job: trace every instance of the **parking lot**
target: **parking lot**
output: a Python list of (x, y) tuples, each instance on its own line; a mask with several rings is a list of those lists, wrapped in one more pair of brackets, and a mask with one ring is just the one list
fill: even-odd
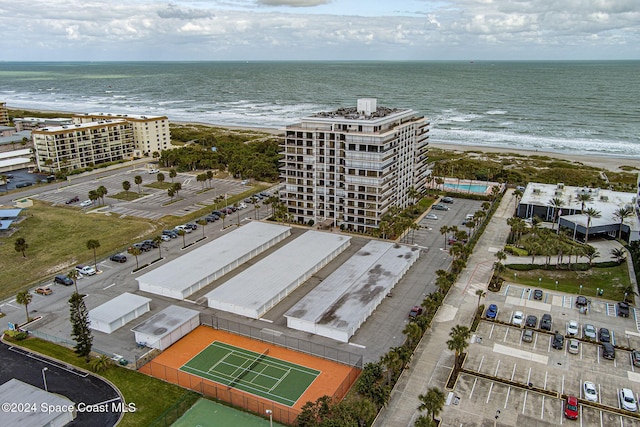
[[(469, 372), (460, 375), (451, 397), (457, 404), (445, 407), (447, 425), (483, 425), (470, 422), (469, 414), (484, 414), (484, 418), (511, 425), (559, 425), (576, 422), (564, 418), (562, 395), (572, 395), (579, 398), (580, 413), (577, 421), (580, 425), (597, 426), (640, 426), (640, 419), (615, 413), (620, 407), (618, 396), (619, 390), (624, 387), (633, 390), (637, 400), (640, 389), (640, 368), (633, 366), (630, 352), (621, 348), (640, 348), (640, 335), (636, 321), (636, 310), (632, 309), (629, 318), (618, 317), (615, 303), (588, 297), (587, 309), (582, 312), (576, 305), (576, 296), (544, 290), (540, 300), (533, 299), (533, 289), (506, 283), (498, 293), (488, 293), (485, 303), (498, 305), (496, 320), (482, 320), (471, 340), (463, 368)], [(586, 339), (583, 334), (584, 324), (592, 324), (596, 329), (607, 328), (611, 333), (611, 341), (616, 347), (615, 360), (603, 359), (600, 343)], [(568, 353), (568, 336), (561, 349), (553, 348), (552, 344), (555, 331), (567, 336), (567, 323), (572, 320), (580, 324), (576, 337), (580, 342), (577, 354)], [(525, 317), (535, 315), (538, 321), (531, 342), (524, 342), (522, 338), (524, 327), (512, 325), (513, 314), (517, 311), (523, 312)], [(586, 405), (583, 385), (585, 381), (594, 382), (597, 392), (597, 403)], [(548, 312), (553, 319), (550, 333), (539, 329), (541, 316)]]

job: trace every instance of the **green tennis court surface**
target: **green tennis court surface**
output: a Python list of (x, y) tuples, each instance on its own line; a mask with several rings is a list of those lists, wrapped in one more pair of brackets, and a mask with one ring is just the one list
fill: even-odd
[[(200, 399), (180, 418), (170, 426), (173, 427), (226, 427), (230, 426), (239, 427), (270, 427), (269, 419), (265, 419), (233, 408), (204, 399)], [(283, 427), (283, 425), (273, 421), (272, 426)]]
[(215, 341), (179, 369), (188, 373), (274, 401), (292, 407), (300, 397), (320, 373), (319, 371), (268, 356), (268, 352), (257, 353), (221, 342)]

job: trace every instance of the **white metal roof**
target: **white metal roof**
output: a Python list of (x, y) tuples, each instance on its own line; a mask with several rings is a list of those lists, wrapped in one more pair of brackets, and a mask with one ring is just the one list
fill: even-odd
[(290, 227), (274, 224), (253, 221), (196, 249), (137, 278), (138, 284), (151, 283), (155, 286), (181, 291), (187, 289), (194, 284), (249, 253), (261, 245), (290, 230)]
[(198, 311), (174, 305), (171, 305), (148, 319), (132, 328), (131, 331), (136, 332), (150, 336), (154, 336), (159, 339), (169, 334), (186, 321), (194, 317), (200, 315)]
[(102, 321), (109, 324), (136, 309), (151, 301), (152, 299), (126, 292), (89, 311), (89, 318)]
[(226, 282), (206, 295), (209, 301), (213, 300), (257, 310), (285, 290), (293, 283), (306, 273), (315, 267), (328, 256), (341, 247), (349, 244), (350, 236), (314, 231), (307, 232), (263, 259)]
[(73, 401), (63, 396), (47, 392), (42, 389), (13, 378), (0, 386), (0, 401), (3, 402), (17, 403), (18, 405), (35, 404), (37, 407), (35, 411), (22, 410), (20, 411), (2, 411), (0, 418), (2, 425), (9, 426), (46, 426), (61, 416), (60, 412), (53, 411), (49, 412), (40, 410), (40, 404), (43, 403), (59, 407), (73, 405)]

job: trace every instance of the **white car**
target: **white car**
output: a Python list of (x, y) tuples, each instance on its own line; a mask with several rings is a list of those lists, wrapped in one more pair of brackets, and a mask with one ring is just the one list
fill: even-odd
[(92, 267), (84, 265), (79, 265), (75, 267), (77, 271), (83, 275), (84, 276), (91, 276), (96, 274), (96, 270)]
[(584, 398), (588, 401), (594, 402), (598, 402), (598, 395), (596, 387), (594, 383), (589, 381), (585, 381), (583, 385), (583, 390)]
[(186, 233), (191, 233), (192, 231), (192, 229), (191, 228), (186, 226), (187, 225), (178, 225), (180, 226), (176, 226), (175, 229), (176, 231), (181, 230), (185, 232)]
[(568, 352), (572, 354), (579, 354), (580, 350), (580, 343), (577, 339), (573, 338), (575, 339), (570, 339), (568, 345)]
[(167, 241), (171, 240), (171, 237), (169, 235), (163, 234), (161, 236), (161, 240), (163, 241)]
[(636, 400), (634, 394), (632, 390), (626, 388), (622, 388), (619, 392), (619, 398), (622, 409), (633, 412), (637, 412), (637, 405)]
[(520, 327), (522, 326), (524, 317), (524, 313), (521, 311), (517, 311), (513, 314), (512, 323), (512, 324)]
[(149, 169), (148, 173), (151, 174), (155, 174), (160, 172), (160, 170), (158, 169)]
[(437, 215), (433, 214), (434, 213), (430, 213), (426, 215), (426, 219), (438, 220), (436, 219), (438, 219)]
[(87, 207), (91, 205), (92, 205), (93, 202), (90, 200), (86, 200), (80, 203), (80, 207)]
[(567, 335), (572, 336), (577, 336), (579, 328), (577, 322), (573, 320), (571, 320), (567, 325)]

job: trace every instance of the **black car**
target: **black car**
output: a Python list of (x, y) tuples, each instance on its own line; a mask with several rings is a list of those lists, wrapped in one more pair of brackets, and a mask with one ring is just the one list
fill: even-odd
[(216, 210), (212, 211), (213, 216), (214, 215), (218, 215), (216, 216), (221, 217), (224, 215), (221, 211)]
[(61, 285), (70, 286), (74, 284), (74, 283), (72, 279), (64, 275), (56, 275), (54, 279), (54, 283), (63, 284)]
[(536, 300), (542, 300), (543, 298), (543, 291), (538, 289), (535, 289), (533, 293), (533, 298)]
[(587, 306), (588, 300), (587, 302), (587, 298), (583, 296), (578, 296), (576, 299), (576, 307), (580, 307)]
[(173, 230), (163, 230), (162, 233), (163, 235), (167, 235), (171, 237), (172, 238), (177, 238), (178, 236), (177, 232), (176, 232)]
[(544, 330), (551, 331), (552, 323), (552, 318), (550, 314), (546, 313), (542, 316), (540, 324), (540, 329)]
[(188, 223), (184, 225), (192, 230), (196, 230), (197, 228), (197, 224), (195, 223)]
[(127, 257), (125, 255), (121, 254), (115, 254), (110, 257), (110, 260), (115, 262), (122, 263), (126, 262), (127, 261)]
[(560, 333), (556, 331), (554, 335), (552, 346), (555, 349), (563, 349), (564, 347), (564, 336)]
[(445, 197), (441, 199), (441, 202), (446, 203), (454, 203), (454, 199), (450, 197)]
[(69, 199), (64, 203), (68, 204), (72, 204), (78, 202), (79, 202), (79, 198), (80, 197), (76, 196)]
[(625, 302), (619, 302), (618, 304), (618, 308), (617, 312), (618, 316), (623, 317), (629, 317), (629, 304)]
[(210, 222), (214, 222), (220, 218), (216, 215), (210, 214), (204, 217), (204, 221), (205, 220), (210, 223)]
[(605, 328), (600, 328), (598, 333), (599, 341), (603, 343), (609, 343), (611, 342), (611, 338), (609, 330)]
[(603, 358), (611, 360), (615, 360), (615, 350), (614, 346), (610, 343), (606, 342), (602, 344), (602, 354)]
[(525, 323), (525, 327), (536, 328), (537, 322), (537, 317), (534, 315), (528, 315), (526, 318)]

